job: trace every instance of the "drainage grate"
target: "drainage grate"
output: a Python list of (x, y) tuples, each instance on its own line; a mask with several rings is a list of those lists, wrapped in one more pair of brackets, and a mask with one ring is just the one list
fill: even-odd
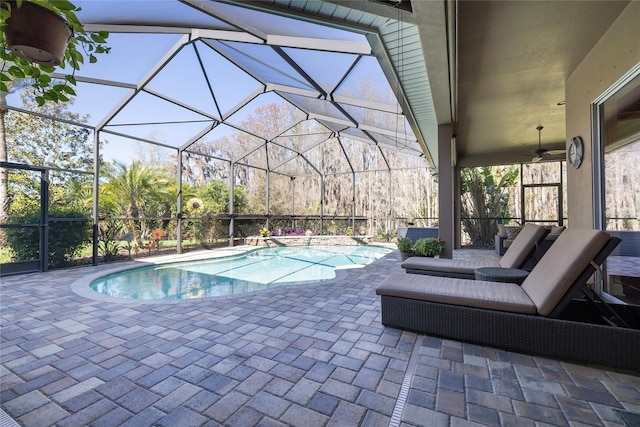
[(418, 336), (411, 354), (405, 374), (391, 419), (388, 427), (399, 427), (401, 423), (404, 410), (410, 387), (414, 377), (420, 351), (423, 341), (423, 335)]
[(0, 427), (20, 427), (18, 423), (9, 416), (4, 410), (0, 409)]

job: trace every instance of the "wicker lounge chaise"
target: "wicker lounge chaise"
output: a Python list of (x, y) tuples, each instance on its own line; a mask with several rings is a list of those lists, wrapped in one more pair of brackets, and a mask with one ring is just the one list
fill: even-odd
[[(507, 349), (640, 371), (640, 329), (610, 326), (588, 322), (601, 319), (590, 315), (582, 300), (572, 300), (620, 241), (606, 232), (594, 230), (567, 229), (534, 268), (521, 286), (517, 284), (400, 273), (391, 274), (375, 291), (381, 298), (382, 322), (385, 326), (411, 330), (432, 335)], [(640, 322), (640, 315), (634, 307), (622, 306), (620, 314), (628, 324), (636, 328)]]
[(422, 274), (435, 276), (465, 278), (473, 279), (475, 269), (484, 267), (523, 268), (536, 252), (538, 246), (545, 238), (549, 231), (548, 229), (542, 226), (531, 224), (526, 224), (505, 253), (499, 261), (494, 261), (445, 259), (424, 257), (411, 257), (404, 261), (401, 265), (407, 273)]

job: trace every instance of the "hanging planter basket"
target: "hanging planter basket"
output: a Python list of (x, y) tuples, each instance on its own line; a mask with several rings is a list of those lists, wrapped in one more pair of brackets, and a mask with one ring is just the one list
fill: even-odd
[(35, 3), (24, 1), (20, 8), (12, 1), (11, 8), (11, 16), (6, 20), (5, 29), (5, 35), (9, 49), (16, 55), (35, 63), (48, 66), (56, 66), (61, 63), (68, 43), (73, 33), (69, 24), (61, 17), (55, 13)]

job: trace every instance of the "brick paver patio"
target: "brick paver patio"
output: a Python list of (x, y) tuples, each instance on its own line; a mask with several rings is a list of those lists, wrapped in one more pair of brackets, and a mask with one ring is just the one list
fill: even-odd
[(396, 251), (367, 267), (347, 270), (340, 279), (328, 283), (279, 288), (227, 298), (194, 300), (168, 303), (113, 302), (87, 298), (71, 290), (70, 284), (82, 277), (113, 268), (105, 265), (2, 278), (1, 294), (1, 378), (2, 425), (45, 426), (283, 426), (498, 426), (625, 426), (622, 416), (617, 411), (640, 413), (640, 375), (520, 354), (386, 328), (381, 325), (379, 300), (374, 291), (377, 284), (399, 268), (399, 255)]

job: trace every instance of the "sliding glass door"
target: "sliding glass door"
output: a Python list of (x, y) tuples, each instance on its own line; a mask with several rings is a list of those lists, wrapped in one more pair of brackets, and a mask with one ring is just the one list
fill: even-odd
[(602, 290), (607, 297), (625, 303), (640, 304), (640, 67), (624, 80), (604, 99), (595, 105), (596, 133), (594, 152), (594, 166), (598, 182), (596, 198), (599, 214), (597, 226), (621, 238), (622, 242), (609, 259), (607, 263), (607, 273)]

